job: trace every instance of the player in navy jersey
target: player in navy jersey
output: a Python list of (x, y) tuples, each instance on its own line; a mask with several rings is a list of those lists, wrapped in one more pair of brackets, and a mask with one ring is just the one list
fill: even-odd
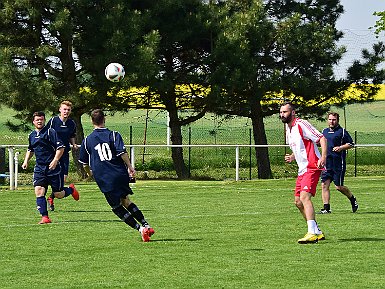
[(37, 208), (41, 214), (42, 218), (39, 224), (51, 223), (48, 213), (45, 195), (49, 184), (57, 198), (63, 198), (72, 195), (75, 200), (79, 200), (79, 194), (72, 183), (68, 188), (63, 186), (64, 182), (61, 173), (60, 159), (64, 151), (64, 146), (61, 140), (59, 139), (55, 130), (45, 126), (45, 116), (44, 112), (35, 112), (33, 115), (33, 124), (36, 129), (29, 134), (29, 145), (22, 167), (24, 169), (28, 168), (28, 163), (34, 154), (37, 161), (34, 168), (33, 181), (36, 199)]
[(323, 214), (331, 213), (330, 204), (330, 185), (332, 181), (335, 185), (335, 188), (347, 197), (350, 201), (352, 207), (352, 211), (356, 212), (358, 208), (358, 204), (354, 196), (348, 187), (344, 186), (344, 180), (346, 169), (346, 158), (347, 150), (354, 147), (354, 143), (353, 140), (347, 131), (339, 125), (339, 114), (331, 111), (328, 115), (328, 123), (329, 127), (324, 129), (322, 133), (326, 137), (328, 145), (327, 144), (328, 153), (327, 151), (326, 170), (321, 174), (322, 190), (322, 196), (324, 208), (319, 212)]
[[(56, 131), (59, 137), (62, 141), (65, 147), (64, 152), (60, 160), (61, 168), (61, 172), (64, 178), (64, 182), (67, 180), (69, 168), (69, 153), (71, 150), (71, 144), (74, 149), (78, 148), (75, 141), (76, 131), (76, 125), (74, 121), (69, 118), (72, 108), (72, 103), (69, 101), (62, 101), (59, 108), (60, 115), (52, 117), (47, 123), (47, 127), (52, 128)], [(49, 208), (52, 212), (54, 209), (54, 196), (53, 191), (47, 200), (49, 204)]]
[(149, 225), (139, 208), (129, 199), (128, 195), (133, 194), (129, 185), (130, 179), (135, 177), (135, 170), (130, 161), (122, 138), (119, 132), (112, 131), (105, 127), (105, 117), (102, 110), (98, 109), (91, 112), (91, 117), (94, 128), (94, 131), (84, 139), (80, 148), (80, 153), (79, 162), (83, 164), (88, 175), (92, 175), (111, 208), (114, 213), (129, 226), (139, 231), (144, 242), (150, 241), (150, 237), (154, 234), (154, 230)]

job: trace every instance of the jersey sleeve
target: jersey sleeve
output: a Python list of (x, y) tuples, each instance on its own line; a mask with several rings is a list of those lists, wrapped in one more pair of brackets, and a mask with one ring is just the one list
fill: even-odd
[(76, 136), (76, 125), (75, 121), (72, 120), (72, 130), (70, 136), (70, 138), (75, 138)]
[(55, 130), (51, 128), (48, 129), (48, 134), (50, 142), (55, 145), (56, 150), (60, 149), (65, 147), (63, 143), (59, 137), (58, 136)]
[(79, 160), (78, 160), (80, 163), (89, 165), (89, 155), (86, 148), (86, 140), (88, 138), (83, 139), (80, 149), (79, 156)]
[(353, 148), (354, 146), (355, 145), (353, 140), (349, 133), (347, 132), (349, 131), (344, 130), (343, 140), (343, 144), (348, 144), (352, 146)]
[(119, 156), (125, 153), (127, 153), (124, 143), (123, 139), (119, 132), (113, 131), (114, 147), (115, 145), (116, 152), (116, 156)]
[(300, 123), (304, 138), (307, 139), (311, 140), (317, 143), (319, 142), (319, 141), (323, 136), (323, 134), (321, 133), (313, 126), (307, 121), (304, 120)]

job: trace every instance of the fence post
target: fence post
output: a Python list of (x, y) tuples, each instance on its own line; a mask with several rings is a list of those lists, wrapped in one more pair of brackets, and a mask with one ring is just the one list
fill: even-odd
[(189, 143), (188, 152), (188, 178), (191, 178), (191, 145), (190, 147), (191, 143), (191, 126), (189, 126), (188, 129), (188, 145)]
[[(355, 145), (354, 164), (354, 176), (357, 177), (357, 148)], [(357, 131), (355, 131), (354, 134), (354, 143), (357, 144)]]
[(10, 186), (10, 190), (14, 190), (14, 182), (15, 184), (14, 177), (14, 149), (13, 147), (9, 147), (8, 149), (9, 155), (9, 176)]
[[(1, 147), (3, 148), (0, 148), (0, 172), (1, 174), (5, 174), (5, 159), (6, 155), (5, 152), (5, 148)], [(1, 185), (5, 184), (5, 178), (0, 178), (0, 183)]]
[(239, 181), (239, 146), (236, 146), (236, 175), (235, 180), (238, 181)]
[[(252, 148), (250, 145), (249, 150), (249, 180), (253, 179), (252, 178)], [(253, 144), (252, 143), (252, 130), (250, 127), (249, 132), (249, 145)]]
[(20, 152), (17, 151), (15, 154), (14, 159), (15, 168), (14, 169), (15, 173), (14, 178), (14, 184), (15, 190), (17, 189), (18, 185), (18, 169), (19, 159), (18, 159)]

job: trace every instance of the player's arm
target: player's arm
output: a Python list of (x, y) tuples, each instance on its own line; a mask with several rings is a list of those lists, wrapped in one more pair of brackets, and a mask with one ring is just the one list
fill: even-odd
[(33, 157), (34, 153), (33, 151), (28, 150), (26, 153), (22, 166), (23, 169), (26, 169), (28, 167), (28, 163), (31, 158)]
[(135, 174), (136, 172), (132, 165), (130, 161), (127, 153), (124, 153), (120, 155), (122, 159), (125, 163), (128, 169), (129, 173), (131, 177), (135, 177)]
[(78, 145), (76, 143), (75, 137), (73, 137), (69, 139), (71, 146), (72, 144), (73, 149), (78, 149)]
[(327, 139), (323, 136), (319, 139), (319, 143), (321, 147), (321, 157), (318, 161), (318, 165), (317, 163), (318, 168), (322, 168), (324, 167), (326, 163), (327, 149)]
[(61, 147), (56, 150), (55, 155), (53, 159), (50, 163), (49, 165), (49, 169), (51, 170), (55, 169), (58, 163), (64, 152), (64, 147)]
[(88, 177), (92, 177), (92, 175), (93, 175), (89, 165), (87, 164), (83, 164), (83, 167)]

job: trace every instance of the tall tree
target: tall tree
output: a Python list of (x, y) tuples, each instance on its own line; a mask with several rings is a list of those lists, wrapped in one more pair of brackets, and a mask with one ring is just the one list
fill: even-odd
[[(338, 0), (308, 0), (304, 1), (284, 0), (254, 0), (236, 1), (228, 0), (225, 4), (217, 22), (222, 33), (214, 40), (212, 81), (216, 100), (212, 107), (217, 113), (247, 116), (252, 120), (254, 139), (256, 145), (266, 145), (267, 141), (264, 126), (263, 118), (277, 113), (283, 99), (291, 100), (299, 106), (303, 113), (319, 116), (323, 115), (333, 102), (343, 104), (353, 101), (366, 101), (372, 99), (376, 91), (365, 85), (355, 87), (359, 91), (358, 96), (348, 98), (345, 93), (352, 83), (359, 83), (362, 79), (363, 68), (354, 78), (337, 80), (333, 73), (333, 66), (337, 65), (345, 50), (337, 46), (337, 41), (344, 35), (335, 28), (335, 23), (343, 9)], [(257, 148), (256, 153), (259, 178), (272, 178), (267, 147)], [(371, 64), (361, 64), (366, 67), (374, 64), (377, 60), (371, 59)]]
[[(18, 112), (16, 116), (26, 123), (30, 122), (29, 118), (32, 111), (41, 110), (57, 113), (58, 104), (65, 99), (71, 100), (74, 104), (72, 116), (77, 125), (77, 142), (80, 143), (84, 136), (81, 118), (83, 114), (96, 107), (106, 107), (112, 110), (125, 109), (117, 99), (106, 92), (115, 88), (104, 77), (103, 71), (106, 64), (111, 61), (122, 60), (124, 56), (119, 47), (114, 46), (120, 38), (136, 37), (135, 29), (138, 25), (132, 22), (138, 19), (125, 1), (114, 1), (113, 5), (108, 1), (74, 1), (62, 0), (40, 1), (13, 1), (5, 0), (0, 3), (0, 59), (1, 63), (0, 76), (1, 101), (13, 108)], [(85, 49), (81, 39), (85, 32), (89, 34), (93, 41), (87, 50), (88, 54), (83, 53)], [(100, 54), (92, 53), (102, 44), (106, 45), (100, 49)], [(125, 27), (124, 32), (120, 25)]]

